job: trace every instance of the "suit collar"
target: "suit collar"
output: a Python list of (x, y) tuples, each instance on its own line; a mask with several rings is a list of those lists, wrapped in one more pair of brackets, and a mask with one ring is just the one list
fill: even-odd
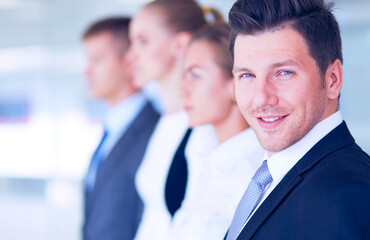
[(295, 166), (299, 174), (302, 174), (310, 169), (320, 160), (331, 153), (354, 143), (355, 141), (350, 132), (344, 120), (342, 123), (326, 136), (317, 143)]
[(269, 169), (274, 181), (272, 190), (295, 164), (307, 153), (322, 139), (333, 130), (343, 122), (343, 120), (340, 112), (338, 111), (325, 119), (316, 124), (304, 137), (294, 144), (287, 148), (275, 154), (271, 157), (268, 157), (265, 153), (265, 159), (268, 159), (268, 165)]
[(251, 239), (258, 229), (290, 192), (301, 182), (304, 177), (303, 174), (311, 169), (324, 157), (331, 153), (354, 143), (354, 140), (349, 131), (345, 122), (343, 121), (340, 125), (333, 130), (310, 149), (297, 163), (285, 176), (265, 200), (257, 210), (246, 225), (237, 239), (240, 240)]
[(96, 194), (105, 185), (106, 181), (99, 181), (99, 178), (105, 179), (109, 177), (115, 170), (120, 163), (123, 162), (134, 148), (136, 144), (135, 140), (140, 134), (148, 126), (148, 122), (152, 122), (159, 118), (159, 116), (155, 111), (150, 103), (146, 103), (143, 109), (128, 128), (126, 132), (122, 135), (109, 154), (101, 166), (97, 174), (97, 178), (95, 188), (94, 186), (93, 194)]
[(112, 134), (118, 134), (123, 133), (132, 122), (139, 114), (147, 103), (147, 101), (144, 95), (140, 91), (133, 94), (124, 100), (120, 102), (112, 107), (108, 109), (107, 113), (104, 119), (104, 125), (108, 132)]

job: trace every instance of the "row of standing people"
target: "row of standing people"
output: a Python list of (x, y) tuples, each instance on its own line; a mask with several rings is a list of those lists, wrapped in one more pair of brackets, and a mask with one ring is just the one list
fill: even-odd
[[(108, 136), (117, 135), (109, 148), (109, 138), (105, 137), (94, 155), (86, 179), (93, 175), (96, 182), (93, 187), (86, 187), (84, 235), (84, 239), (101, 239), (110, 236), (118, 239), (163, 239), (177, 233), (169, 230), (177, 211), (182, 205), (185, 194), (189, 206), (176, 215), (179, 231), (180, 221), (188, 221), (187, 227), (196, 226), (200, 231), (207, 220), (201, 220), (212, 212), (210, 207), (208, 211), (200, 206), (192, 206), (190, 186), (194, 185), (194, 190), (201, 193), (203, 187), (197, 188), (199, 179), (207, 184), (210, 192), (202, 195), (204, 205), (209, 202), (210, 194), (217, 194), (218, 183), (212, 183), (211, 179), (223, 182), (222, 176), (230, 175), (224, 172), (220, 176), (217, 164), (229, 164), (230, 172), (234, 177), (251, 178), (243, 170), (257, 166), (258, 161), (244, 161), (245, 157), (259, 158), (262, 151), (253, 132), (242, 116), (235, 102), (232, 72), (232, 61), (228, 54), (228, 41), (230, 29), (226, 23), (207, 24), (204, 11), (193, 1), (156, 1), (145, 6), (129, 24), (129, 19), (119, 18), (107, 19), (96, 23), (89, 28), (84, 35), (87, 55), (90, 63), (87, 72), (91, 92), (94, 96), (106, 100), (110, 109), (104, 123)], [(217, 215), (220, 206), (227, 207), (227, 218), (219, 217), (217, 226), (211, 234), (217, 236), (225, 234), (238, 200), (246, 186), (240, 185), (230, 188), (224, 182), (221, 193), (225, 196), (213, 208)], [(139, 89), (154, 79), (158, 81), (162, 107), (159, 119)], [(146, 118), (141, 124), (147, 125), (144, 133), (131, 133), (133, 127), (139, 129), (140, 118)], [(214, 160), (209, 160), (216, 172), (204, 171), (203, 165), (207, 157)], [(185, 218), (198, 207), (198, 223)], [(95, 158), (100, 158), (100, 162), (95, 174), (90, 174)], [(217, 11), (211, 10), (216, 20), (221, 21), (222, 17)], [(235, 156), (228, 156), (228, 162), (221, 159), (229, 152), (233, 152)], [(192, 133), (192, 127), (207, 124), (212, 125), (197, 129)], [(214, 175), (206, 181), (206, 174)], [(196, 49), (188, 51), (189, 44)], [(197, 231), (200, 240), (205, 238)], [(249, 143), (250, 147), (244, 148), (245, 142)], [(185, 155), (190, 156), (195, 160), (186, 159)], [(117, 212), (126, 213), (116, 217)], [(188, 62), (184, 66), (185, 55)], [(197, 57), (205, 55), (202, 60)], [(218, 58), (222, 61), (219, 65)]]
[[(314, 102), (325, 107), (325, 113), (307, 108), (309, 117), (298, 111), (297, 122), (290, 126), (299, 136), (292, 140), (289, 131), (283, 136), (273, 134), (274, 126), (289, 120), (286, 116), (276, 117), (293, 108), (273, 101), (275, 93), (284, 88), (297, 64), (282, 62), (279, 66), (279, 86), (264, 84), (275, 92), (269, 94), (249, 83), (261, 66), (250, 64), (253, 70), (243, 66), (247, 55), (263, 64), (258, 56), (268, 59), (270, 52), (261, 53), (256, 50), (267, 48), (276, 59), (276, 52), (285, 57), (284, 52), (274, 51), (272, 41), (278, 41), (277, 50), (286, 44), (294, 45), (278, 33), (270, 38), (268, 44), (259, 46), (259, 41), (248, 41), (254, 46), (235, 44), (237, 23), (241, 12), (245, 12), (245, 19), (254, 18), (255, 22), (262, 21), (256, 12), (247, 9), (247, 1), (238, 1), (234, 4), (233, 49), (237, 45), (240, 54), (229, 55), (229, 40), (231, 29), (214, 10), (208, 11), (217, 23), (207, 23), (204, 11), (196, 2), (191, 0), (158, 0), (148, 4), (131, 20), (124, 18), (113, 18), (97, 22), (84, 33), (84, 41), (89, 62), (87, 73), (91, 93), (96, 97), (104, 99), (108, 103), (109, 111), (104, 123), (105, 133), (92, 159), (85, 181), (85, 219), (83, 229), (83, 239), (222, 239), (227, 235), (228, 239), (236, 239), (243, 228), (236, 233), (226, 234), (229, 228), (233, 231), (239, 209), (238, 205), (254, 174), (261, 165), (263, 159), (267, 160), (272, 177), (270, 188), (261, 199), (265, 199), (278, 184), (290, 168), (285, 172), (272, 163), (273, 155), (294, 145), (306, 136), (318, 122), (330, 117), (330, 122), (341, 122), (341, 115), (334, 106), (341, 87), (340, 62), (334, 60), (331, 74), (338, 79), (335, 91), (328, 88), (330, 105)], [(158, 81), (161, 103), (160, 116), (140, 90), (151, 80)], [(267, 29), (252, 28), (253, 23), (245, 23), (244, 29), (237, 31), (255, 36), (255, 31), (262, 32)], [(313, 2), (317, 9), (302, 5), (305, 11), (330, 11), (321, 1)], [(292, 167), (304, 154), (303, 149), (314, 146), (309, 144), (300, 148), (294, 161), (287, 161)], [(261, 106), (251, 114), (247, 100), (253, 97), (252, 102)], [(276, 239), (295, 239), (288, 233), (276, 235)], [(275, 28), (291, 37), (297, 37), (285, 28)], [(268, 116), (255, 123), (253, 117), (257, 114)], [(262, 9), (269, 12), (257, 3), (251, 3), (251, 9)], [(355, 173), (369, 173), (369, 162), (364, 161), (367, 168)], [(271, 29), (285, 21), (275, 19)], [(366, 182), (367, 191), (365, 197), (369, 196), (369, 183), (360, 178), (361, 183)], [(283, 11), (270, 1), (271, 9)], [(365, 234), (360, 223), (356, 233)], [(308, 96), (308, 100), (317, 101), (322, 98)], [(299, 8), (292, 19), (301, 14)], [(298, 89), (289, 89), (294, 96)], [(299, 57), (288, 52), (288, 57)], [(292, 5), (294, 1), (281, 1)], [(302, 69), (298, 69), (294, 74), (299, 74)], [(361, 217), (355, 221), (366, 220)], [(365, 152), (364, 158), (370, 159)], [(294, 99), (299, 102), (299, 95)]]

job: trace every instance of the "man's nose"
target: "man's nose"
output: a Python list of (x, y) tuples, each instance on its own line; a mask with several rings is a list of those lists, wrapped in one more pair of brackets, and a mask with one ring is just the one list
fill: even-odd
[(273, 106), (277, 104), (278, 102), (278, 98), (277, 93), (278, 95), (277, 89), (273, 81), (267, 77), (265, 77), (260, 79), (256, 79), (253, 95), (253, 100), (254, 106), (269, 106), (267, 105)]

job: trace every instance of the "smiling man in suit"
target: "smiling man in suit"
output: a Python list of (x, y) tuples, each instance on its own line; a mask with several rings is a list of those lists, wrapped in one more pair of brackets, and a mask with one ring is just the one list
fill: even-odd
[(108, 113), (104, 120), (104, 133), (102, 139), (93, 156), (85, 180), (85, 220), (83, 228), (83, 240), (103, 240), (133, 239), (142, 216), (143, 204), (136, 190), (134, 180), (137, 169), (140, 164), (149, 139), (159, 118), (158, 114), (144, 96), (133, 84), (128, 60), (126, 55), (129, 47), (128, 30), (130, 19), (122, 17), (101, 20), (88, 27), (83, 37), (88, 63), (86, 73), (90, 92), (94, 97), (99, 98), (106, 102), (108, 106)]
[(227, 240), (264, 239), (370, 239), (370, 157), (355, 142), (342, 118), (338, 105), (339, 97), (342, 86), (342, 62), (341, 39), (338, 24), (331, 10), (332, 6), (327, 4), (322, 0), (238, 0), (229, 12), (229, 20), (232, 30), (230, 48), (234, 61), (234, 73), (237, 102), (245, 118), (254, 130), (266, 152), (260, 168), (250, 182), (238, 206), (226, 237)]

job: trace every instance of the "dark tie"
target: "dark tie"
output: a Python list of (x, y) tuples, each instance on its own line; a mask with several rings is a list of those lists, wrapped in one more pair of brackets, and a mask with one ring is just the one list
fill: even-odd
[(191, 132), (191, 129), (188, 129), (181, 142), (173, 158), (167, 178), (165, 188), (165, 198), (167, 207), (171, 215), (173, 216), (175, 212), (179, 209), (184, 198), (186, 188), (188, 172), (187, 164), (184, 152), (185, 148)]
[(105, 130), (102, 138), (92, 158), (89, 169), (86, 176), (85, 181), (85, 186), (87, 191), (91, 191), (92, 190), (94, 186), (97, 173), (100, 166), (103, 160), (103, 157), (101, 151), (103, 145), (108, 135), (108, 132)]
[(240, 201), (233, 218), (231, 225), (230, 225), (226, 240), (235, 240), (243, 228), (245, 223), (261, 199), (263, 193), (266, 186), (273, 180), (268, 168), (266, 159), (262, 165), (257, 171), (250, 182), (245, 192)]

